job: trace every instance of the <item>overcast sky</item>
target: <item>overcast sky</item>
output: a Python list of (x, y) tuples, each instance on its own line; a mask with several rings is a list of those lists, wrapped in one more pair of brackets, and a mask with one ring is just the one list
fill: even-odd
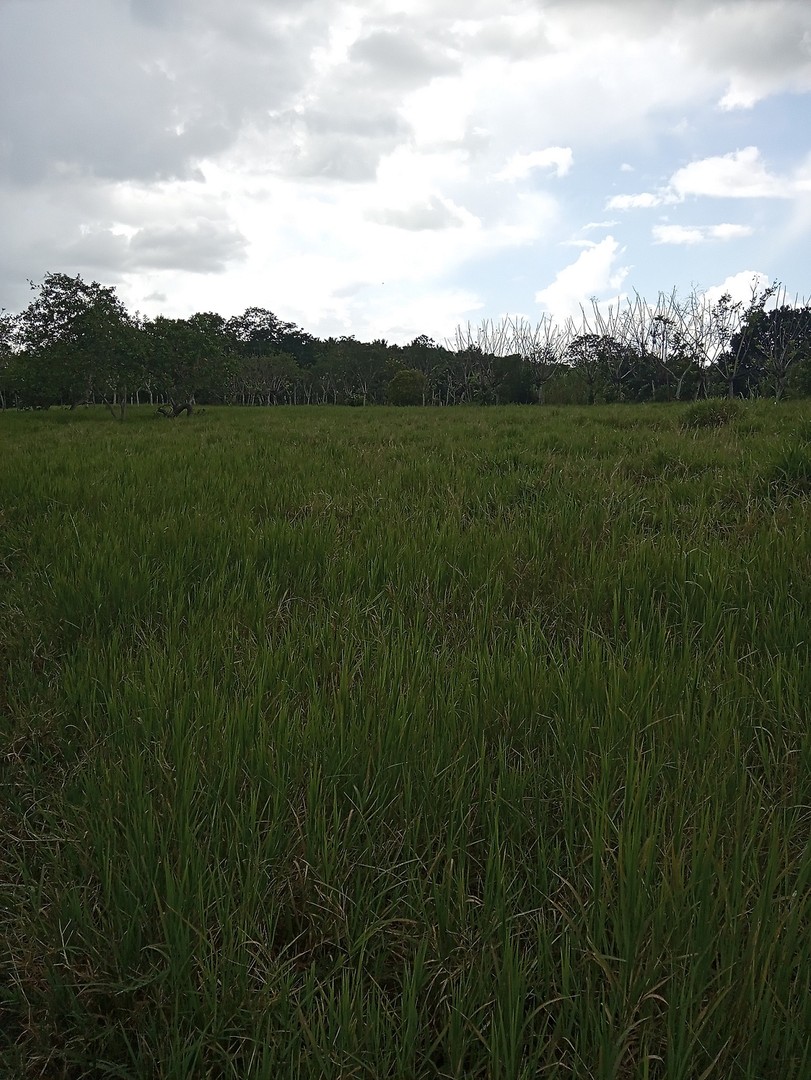
[(746, 292), (755, 273), (783, 281), (790, 293), (811, 294), (811, 2), (794, 0), (362, 0), (0, 0), (0, 306), (19, 311), (31, 295), (26, 281), (56, 270), (115, 285), (130, 309), (178, 316), (213, 309), (227, 316), (259, 304), (321, 336), (347, 334), (402, 342), (424, 332), (442, 341), (458, 324), (504, 314), (563, 317), (588, 298), (723, 286)]

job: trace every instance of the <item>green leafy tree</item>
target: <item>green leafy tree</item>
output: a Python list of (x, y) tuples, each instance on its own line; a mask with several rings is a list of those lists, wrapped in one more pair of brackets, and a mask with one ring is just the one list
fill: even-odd
[(0, 314), (0, 408), (5, 410), (13, 399), (14, 393), (14, 381), (15, 371), (13, 342), (15, 338), (16, 320), (9, 312), (2, 310)]
[(759, 382), (759, 374), (753, 367), (753, 361), (757, 363), (756, 353), (747, 350), (744, 338), (740, 334), (740, 328), (758, 317), (771, 293), (768, 289), (761, 294), (754, 285), (749, 305), (745, 309), (742, 301), (733, 302), (730, 294), (724, 294), (710, 310), (710, 321), (704, 337), (704, 345), (709, 362), (705, 369), (705, 387), (722, 386), (726, 397), (732, 398), (749, 391), (751, 384)]
[[(98, 325), (88, 328), (88, 334), (93, 333), (104, 357), (94, 376), (94, 391), (115, 419), (124, 420), (129, 398), (145, 380), (147, 367), (146, 340), (142, 326), (128, 318), (117, 322), (99, 319)], [(97, 312), (91, 312), (87, 317), (89, 323), (97, 319)]]
[(131, 321), (114, 288), (62, 274), (48, 273), (41, 284), (31, 284), (36, 296), (19, 317), (17, 325), (19, 343), (27, 357), (23, 391), (42, 402), (69, 404), (72, 408), (114, 391), (130, 379), (129, 365), (136, 354)]
[(536, 397), (533, 377), (534, 373), (532, 365), (518, 354), (504, 357), (497, 357), (493, 363), (494, 389), (497, 402), (503, 404), (509, 403), (530, 404)]
[(240, 363), (240, 369), (248, 387), (251, 402), (255, 404), (274, 405), (287, 402), (294, 394), (301, 372), (293, 357), (282, 353), (271, 353), (265, 355), (243, 359)]
[(390, 364), (399, 364), (405, 367), (421, 371), (426, 376), (426, 401), (435, 404), (447, 404), (449, 385), (451, 380), (454, 354), (451, 350), (437, 343), (427, 335), (419, 335), (408, 344), (399, 348), (392, 359)]
[(244, 313), (229, 319), (224, 327), (235, 343), (240, 357), (252, 357), (283, 353), (293, 356), (300, 365), (309, 365), (315, 361), (314, 339), (294, 323), (281, 320), (272, 312), (264, 308), (253, 306), (246, 309)]
[(159, 316), (145, 327), (149, 351), (151, 370), (157, 386), (168, 402), (167, 414), (175, 418), (184, 413), (191, 416), (200, 394), (215, 398), (225, 395), (230, 374), (228, 341), (223, 318), (215, 313), (201, 313), (186, 319), (176, 319)]
[[(731, 350), (740, 353), (744, 367), (759, 371), (760, 379), (779, 401), (784, 397), (792, 368), (811, 357), (811, 307), (807, 304), (786, 304), (785, 290), (776, 284), (767, 289), (758, 303), (747, 311), (741, 330), (731, 340)], [(766, 301), (774, 295), (777, 306), (769, 311), (765, 310)]]
[(426, 376), (419, 370), (405, 368), (395, 374), (389, 383), (387, 392), (389, 403), (397, 406), (418, 405), (423, 404), (426, 385)]
[(602, 336), (594, 333), (576, 335), (568, 345), (567, 354), (570, 364), (579, 375), (586, 387), (588, 405), (595, 404), (598, 389), (601, 384), (604, 367), (603, 362), (603, 357), (606, 346)]

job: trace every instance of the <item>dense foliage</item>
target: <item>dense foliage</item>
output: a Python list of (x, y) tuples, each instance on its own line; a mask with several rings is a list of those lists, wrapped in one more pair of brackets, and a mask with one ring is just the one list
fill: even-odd
[(705, 402), (663, 406), (524, 409), (209, 409), (192, 424), (164, 424), (146, 407), (114, 426), (102, 409), (0, 415), (0, 908), (0, 1076), (23, 1080), (309, 1080), (806, 1080), (811, 1074), (811, 750), (808, 621), (811, 608), (811, 423), (807, 403)]
[(367, 344), (350, 337), (320, 339), (256, 306), (228, 320), (214, 313), (198, 313), (187, 319), (130, 316), (112, 288), (62, 274), (49, 274), (34, 288), (34, 299), (23, 312), (0, 318), (0, 406), (25, 408), (102, 403), (122, 419), (128, 403), (163, 404), (170, 415), (191, 411), (196, 403), (258, 405), (311, 403), (348, 404), (571, 403), (667, 401), (711, 397), (797, 396), (811, 394), (811, 308), (789, 303), (779, 285), (753, 292), (749, 305), (733, 304), (728, 295), (713, 304), (695, 293), (683, 300), (663, 293), (652, 306), (638, 297), (606, 308), (595, 303), (577, 319), (558, 327), (546, 316), (536, 326), (521, 318), (457, 329), (453, 344), (439, 345), (423, 334), (404, 347), (377, 340)]

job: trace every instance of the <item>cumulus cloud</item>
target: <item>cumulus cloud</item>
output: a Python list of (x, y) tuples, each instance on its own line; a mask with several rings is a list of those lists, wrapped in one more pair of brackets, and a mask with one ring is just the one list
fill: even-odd
[(496, 180), (513, 181), (526, 179), (532, 172), (542, 169), (553, 169), (555, 174), (559, 178), (565, 176), (570, 170), (573, 164), (573, 150), (569, 147), (548, 147), (548, 148), (528, 153), (520, 153), (514, 154), (496, 176)]
[[(538, 281), (549, 283), (538, 293), (562, 304), (622, 282), (621, 244), (632, 250), (640, 272), (680, 234), (656, 233), (664, 247), (651, 248), (650, 224), (617, 213), (578, 229), (604, 200), (606, 176), (642, 190), (608, 198), (611, 211), (645, 210), (698, 198), (760, 196), (757, 236), (782, 236), (792, 252), (811, 215), (791, 214), (811, 192), (811, 172), (792, 168), (797, 152), (779, 153), (760, 131), (748, 131), (749, 115), (737, 116), (740, 150), (718, 142), (731, 123), (721, 110), (787, 91), (802, 93), (807, 84), (811, 14), (807, 0), (679, 0), (503, 0), (411, 0), (371, 0), (363, 4), (324, 0), (0, 0), (0, 306), (18, 307), (29, 298), (24, 280), (54, 268), (119, 283), (128, 301), (156, 306), (166, 296), (177, 314), (205, 305), (225, 310), (253, 301), (330, 332), (385, 328), (386, 311), (403, 332), (422, 301), (454, 318), (461, 304), (493, 303), (498, 311), (529, 304)], [(584, 250), (555, 277), (561, 245), (572, 235)], [(701, 226), (702, 258), (710, 259), (726, 234)], [(753, 149), (760, 140), (782, 162), (779, 168)], [(598, 244), (584, 239), (592, 229), (615, 233)]]
[(715, 0), (711, 4), (704, 0), (645, 0), (617, 0), (610, 4), (595, 0), (548, 0), (546, 5), (575, 35), (586, 25), (594, 35), (608, 40), (614, 35), (623, 36), (629, 41), (670, 43), (697, 69), (715, 72), (721, 84), (716, 100), (722, 109), (749, 108), (770, 95), (782, 92), (802, 93), (811, 90), (811, 19), (807, 0)]
[(769, 172), (756, 146), (749, 146), (743, 149), (719, 156), (714, 156), (693, 162), (677, 171), (671, 178), (670, 186), (679, 199), (689, 195), (718, 197), (751, 198), (788, 197), (792, 191), (790, 182)]
[(189, 223), (140, 229), (130, 238), (127, 268), (170, 269), (181, 269), (196, 273), (221, 272), (230, 262), (245, 258), (247, 243), (245, 236), (233, 226), (223, 222), (200, 221)]
[[(243, 21), (214, 16), (212, 6), (175, 2), (161, 11), (144, 2), (131, 10), (139, 19), (128, 18), (124, 6), (101, 0), (47, 0), (38, 4), (9, 3), (0, 13), (0, 129), (3, 133), (0, 174), (21, 184), (67, 175), (146, 180), (195, 176), (198, 161), (232, 147), (243, 125), (263, 122), (268, 110), (281, 108), (303, 88), (311, 71), (310, 53), (320, 31), (303, 16), (293, 21), (259, 19), (256, 5), (240, 4)], [(235, 28), (245, 29), (248, 19), (253, 33), (239, 36)]]
[(586, 304), (592, 297), (602, 298), (608, 292), (617, 294), (631, 269), (626, 266), (617, 266), (617, 260), (624, 253), (614, 236), (607, 236), (603, 241), (583, 251), (574, 262), (560, 270), (552, 283), (535, 294), (536, 302), (558, 319), (576, 315), (582, 304)]
[[(717, 62), (727, 74), (727, 87), (718, 104), (723, 110), (750, 109), (761, 100), (781, 90), (797, 93), (811, 91), (811, 33), (808, 7), (804, 0), (780, 0), (773, 4), (740, 3), (731, 19), (729, 7), (708, 11), (702, 21), (692, 29), (691, 44), (694, 49), (701, 49), (709, 62)], [(699, 37), (702, 28), (706, 32)]]
[(745, 270), (729, 276), (720, 283), (707, 288), (703, 294), (712, 305), (725, 295), (729, 295), (733, 303), (741, 302), (745, 304), (749, 302), (754, 294), (763, 290), (770, 284), (769, 276), (760, 271), (752, 270)]
[(689, 226), (673, 224), (654, 225), (652, 232), (654, 242), (658, 244), (691, 245), (703, 243), (712, 240), (729, 240), (743, 238), (753, 235), (754, 230), (751, 226), (729, 223), (723, 223), (715, 225)]
[(748, 146), (725, 154), (706, 157), (692, 162), (673, 173), (667, 185), (656, 193), (646, 192), (613, 196), (607, 200), (606, 208), (620, 210), (640, 208), (646, 209), (682, 201), (689, 197), (769, 199), (774, 198), (789, 198), (811, 186), (802, 167), (794, 176), (780, 176), (770, 172), (757, 146)]
[(348, 58), (350, 62), (361, 62), (377, 73), (390, 86), (393, 81), (404, 86), (419, 85), (432, 77), (457, 71), (460, 66), (459, 58), (427, 41), (421, 41), (401, 31), (378, 29), (360, 38), (350, 48)]

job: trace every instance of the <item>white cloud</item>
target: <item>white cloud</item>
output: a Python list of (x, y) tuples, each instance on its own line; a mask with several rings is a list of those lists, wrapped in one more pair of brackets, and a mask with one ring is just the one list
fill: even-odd
[(722, 223), (717, 225), (695, 226), (687, 226), (675, 224), (663, 224), (654, 226), (651, 233), (656, 244), (691, 245), (702, 243), (711, 240), (729, 240), (747, 237), (752, 235), (754, 231), (753, 227), (746, 225), (727, 223)]
[[(802, 268), (811, 214), (811, 169), (769, 165), (753, 146), (763, 137), (759, 114), (724, 117), (712, 105), (750, 103), (767, 95), (809, 88), (811, 9), (807, 0), (502, 0), (366, 0), (227, 0), (0, 0), (0, 305), (16, 309), (29, 300), (26, 278), (61, 269), (118, 284), (127, 303), (183, 315), (207, 306), (229, 312), (257, 302), (320, 332), (346, 332), (420, 330), (419, 307), (455, 322), (465, 307), (527, 305), (538, 282), (549, 284), (538, 294), (564, 305), (622, 284), (621, 243), (633, 251), (636, 287), (656, 291), (666, 248), (652, 248), (649, 222), (592, 220), (613, 181), (648, 190), (609, 197), (610, 211), (649, 210), (697, 197), (769, 196), (757, 210), (757, 243), (770, 246), (763, 265), (793, 257)], [(727, 271), (709, 259), (745, 226), (700, 226), (703, 271), (719, 279)], [(803, 156), (775, 125), (769, 152), (789, 162)], [(554, 275), (567, 236), (582, 249), (576, 262)], [(786, 99), (786, 130), (803, 133), (798, 99)], [(660, 244), (685, 242), (678, 226), (661, 223)], [(745, 149), (725, 154), (730, 129)], [(678, 121), (680, 158), (668, 160)], [(690, 163), (709, 146), (719, 153)]]
[(655, 242), (661, 244), (669, 244), (690, 245), (704, 242), (706, 235), (702, 228), (694, 226), (670, 225), (658, 225), (653, 227), (652, 234)]
[(787, 197), (792, 194), (792, 181), (774, 175), (769, 172), (756, 146), (749, 146), (721, 156), (714, 156), (693, 162), (674, 173), (670, 181), (670, 187), (680, 199), (690, 195), (733, 198), (762, 198)]
[(616, 265), (617, 260), (624, 252), (615, 238), (609, 235), (604, 240), (582, 252), (575, 261), (558, 272), (553, 282), (535, 294), (535, 301), (559, 320), (578, 314), (581, 304), (586, 304), (593, 297), (599, 298), (608, 292), (617, 293), (621, 288), (630, 268)]
[(648, 192), (634, 194), (624, 194), (611, 197), (607, 200), (605, 209), (624, 210), (638, 208), (651, 208), (659, 206), (666, 201), (664, 196)]
[[(167, 307), (148, 300), (151, 293), (170, 295), (173, 315), (212, 307), (229, 315), (251, 304), (267, 306), (315, 333), (368, 333), (404, 342), (425, 331), (437, 338), (448, 332), (436, 315), (443, 304), (454, 323), (484, 304), (479, 287), (455, 280), (468, 262), (484, 263), (544, 239), (556, 218), (558, 204), (542, 191), (522, 192), (507, 205), (485, 206), (485, 221), (442, 191), (451, 187), (468, 191), (465, 161), (453, 152), (423, 154), (413, 148), (396, 151), (382, 161), (375, 185), (336, 186), (330, 179), (296, 184), (285, 178), (239, 173), (208, 165), (206, 186), (228, 205), (231, 221), (249, 241), (247, 262), (231, 266), (227, 277), (214, 281), (200, 276), (172, 281), (157, 272), (126, 281), (126, 302), (152, 315)], [(484, 185), (488, 197), (493, 197), (494, 185)]]
[(770, 283), (769, 276), (760, 271), (750, 270), (744, 270), (728, 277), (719, 284), (711, 286), (704, 291), (704, 295), (711, 304), (716, 303), (724, 295), (729, 295), (734, 303), (741, 302), (745, 304), (750, 301), (754, 292), (764, 290)]
[(719, 101), (719, 107), (725, 111), (732, 111), (736, 109), (751, 109), (756, 105), (762, 94), (752, 86), (741, 85), (735, 80)]
[(495, 175), (495, 179), (507, 181), (523, 180), (536, 170), (553, 168), (558, 178), (565, 176), (571, 169), (573, 162), (573, 150), (569, 147), (550, 147), (545, 149), (528, 153), (517, 153), (512, 156), (501, 171)]
[(726, 240), (744, 238), (753, 235), (755, 230), (752, 226), (732, 223), (721, 223), (707, 227), (708, 234), (711, 239)]
[(789, 198), (811, 187), (806, 166), (801, 166), (793, 176), (781, 176), (771, 173), (756, 146), (748, 146), (729, 153), (707, 157), (692, 162), (673, 173), (667, 185), (655, 193), (647, 192), (611, 196), (606, 203), (606, 209), (624, 210), (641, 208), (648, 209), (667, 204), (679, 203), (690, 197), (735, 198)]

